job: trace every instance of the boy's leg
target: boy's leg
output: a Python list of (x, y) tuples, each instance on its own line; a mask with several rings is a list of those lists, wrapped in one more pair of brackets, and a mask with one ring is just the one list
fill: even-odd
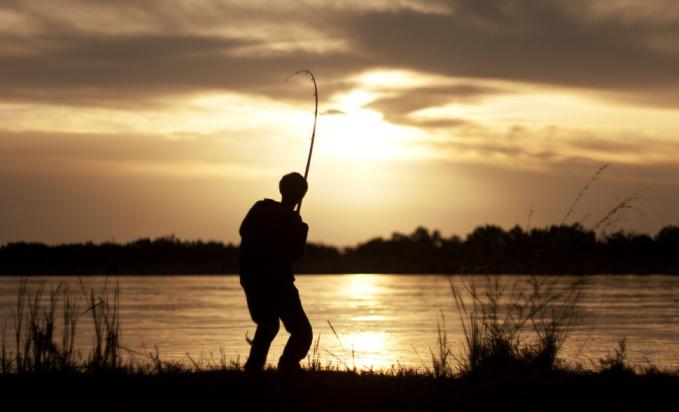
[(299, 363), (307, 354), (312, 342), (312, 329), (307, 316), (303, 309), (298, 290), (294, 285), (290, 285), (290, 287), (286, 288), (281, 307), (280, 317), (286, 330), (291, 334), (289, 339), (279, 360), (279, 369), (283, 368), (294, 369), (299, 368)]
[(244, 366), (246, 370), (257, 371), (263, 369), (271, 343), (279, 331), (279, 321), (276, 298), (275, 300), (268, 289), (261, 288), (244, 288), (246, 296), (248, 308), (252, 319), (257, 325), (255, 335), (251, 343), (250, 353)]
[(275, 322), (259, 323), (256, 330), (255, 335), (251, 343), (250, 353), (244, 367), (247, 370), (254, 371), (258, 371), (263, 369), (266, 362), (266, 358), (272, 342), (279, 330), (279, 323), (277, 319)]

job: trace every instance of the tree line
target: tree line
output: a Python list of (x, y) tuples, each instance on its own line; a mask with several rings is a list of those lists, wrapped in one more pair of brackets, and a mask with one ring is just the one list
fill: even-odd
[[(395, 233), (389, 238), (375, 238), (351, 247), (341, 248), (315, 243), (308, 243), (304, 255), (295, 265), (295, 273), (418, 273), (453, 274), (461, 273), (552, 274), (632, 273), (639, 274), (660, 273), (679, 274), (679, 226), (666, 226), (653, 236), (622, 231), (600, 236), (578, 224), (552, 226), (527, 230), (517, 226), (507, 230), (495, 225), (479, 226), (464, 238), (457, 236), (443, 237), (439, 232), (420, 227), (410, 234)], [(237, 245), (211, 241), (182, 241), (172, 235), (153, 239), (146, 238), (124, 243), (113, 242), (52, 245), (37, 243), (15, 242), (0, 246), (0, 274), (22, 275), (43, 274), (49, 275), (126, 274), (227, 274), (238, 273), (239, 249)]]

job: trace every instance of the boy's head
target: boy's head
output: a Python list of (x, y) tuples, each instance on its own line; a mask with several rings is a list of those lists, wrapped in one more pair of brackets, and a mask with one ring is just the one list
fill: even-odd
[(300, 174), (296, 172), (292, 172), (283, 176), (279, 183), (279, 189), (284, 203), (296, 204), (300, 202), (308, 190), (308, 185), (304, 177)]

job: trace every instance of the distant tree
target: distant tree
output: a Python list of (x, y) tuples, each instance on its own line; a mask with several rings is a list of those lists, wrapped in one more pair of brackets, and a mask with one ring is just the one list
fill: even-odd
[[(309, 243), (303, 257), (296, 264), (296, 273), (355, 273), (359, 272), (390, 273), (533, 273), (537, 274), (582, 273), (679, 273), (679, 227), (673, 225), (662, 228), (654, 237), (621, 231), (598, 238), (594, 232), (578, 224), (534, 228), (527, 232), (517, 225), (507, 231), (496, 225), (486, 225), (475, 228), (464, 240), (458, 236), (442, 237), (439, 231), (418, 227), (410, 234), (393, 233), (389, 239), (379, 237), (342, 249), (326, 245)], [(183, 241), (171, 234), (154, 239), (143, 238), (122, 244), (111, 242), (55, 245), (51, 246), (38, 243), (15, 242), (0, 246), (0, 273), (20, 275), (35, 274), (185, 274), (237, 273), (239, 262), (239, 246), (212, 241)]]

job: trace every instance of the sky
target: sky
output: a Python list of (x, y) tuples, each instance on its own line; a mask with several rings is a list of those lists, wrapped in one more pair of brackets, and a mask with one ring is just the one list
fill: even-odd
[(316, 144), (302, 216), (310, 225), (309, 240), (343, 246), (398, 231), (410, 233), (419, 225), (462, 236), (481, 224), (532, 227), (561, 223), (582, 187), (604, 165), (608, 165), (584, 194), (566, 221), (592, 228), (614, 207), (629, 196), (635, 199), (610, 228), (654, 234), (661, 226), (679, 223), (679, 3), (672, 0), (414, 1), (410, 0), (312, 1), (123, 0), (109, 1), (65, 1), (0, 0), (0, 243), (35, 240), (46, 243), (120, 241), (173, 234), (181, 238), (238, 242), (239, 222), (256, 199), (278, 198), (277, 181), (285, 173), (304, 170), (313, 120), (313, 87), (307, 77), (290, 75), (301, 68), (311, 69), (319, 82), (319, 113)]

